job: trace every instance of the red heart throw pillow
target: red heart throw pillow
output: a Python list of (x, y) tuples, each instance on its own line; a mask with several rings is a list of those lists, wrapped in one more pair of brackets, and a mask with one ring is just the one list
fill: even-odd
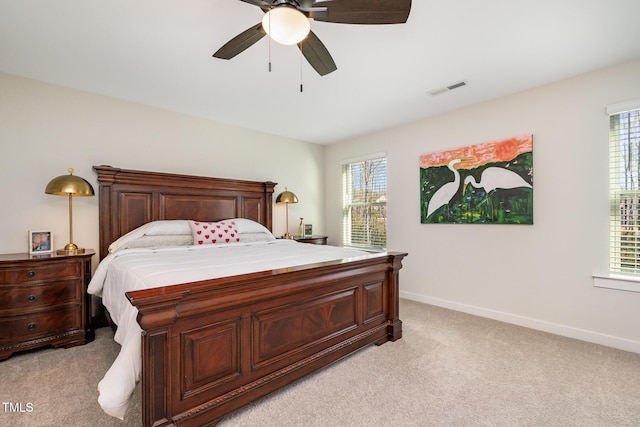
[[(206, 221), (197, 221), (189, 220), (189, 224), (191, 228), (194, 240), (194, 244), (199, 245), (241, 242), (240, 241), (236, 224), (233, 220), (216, 222)], [(213, 230), (217, 230), (217, 232), (212, 232)]]

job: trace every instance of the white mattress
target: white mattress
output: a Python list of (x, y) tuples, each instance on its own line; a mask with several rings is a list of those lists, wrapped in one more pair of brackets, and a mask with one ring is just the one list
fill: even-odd
[(169, 247), (156, 249), (137, 248), (120, 250), (107, 256), (99, 265), (89, 285), (89, 293), (100, 296), (117, 327), (115, 339), (122, 346), (119, 355), (98, 385), (100, 405), (107, 414), (123, 419), (135, 387), (141, 376), (141, 329), (136, 321), (137, 309), (126, 299), (125, 292), (168, 285), (313, 263), (368, 255), (365, 251), (329, 246), (305, 244), (289, 240), (278, 240), (270, 242), (242, 243), (218, 245)]

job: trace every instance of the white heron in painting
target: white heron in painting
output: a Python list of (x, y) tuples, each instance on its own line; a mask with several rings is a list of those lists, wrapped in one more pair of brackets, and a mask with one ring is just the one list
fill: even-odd
[(432, 196), (428, 203), (427, 218), (440, 207), (448, 204), (457, 192), (460, 186), (460, 174), (453, 166), (460, 162), (463, 160), (458, 158), (450, 161), (447, 166), (454, 174), (454, 181), (442, 185)]
[(525, 181), (521, 176), (514, 172), (507, 169), (496, 167), (489, 167), (483, 171), (480, 178), (480, 182), (476, 182), (475, 178), (471, 175), (466, 177), (464, 181), (464, 186), (470, 184), (476, 188), (483, 188), (486, 193), (487, 194), (496, 189), (508, 189), (524, 187), (532, 188), (532, 185)]

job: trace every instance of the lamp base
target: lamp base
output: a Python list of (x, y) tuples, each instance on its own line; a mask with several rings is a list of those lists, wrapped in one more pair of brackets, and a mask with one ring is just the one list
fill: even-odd
[(56, 250), (56, 254), (59, 255), (73, 255), (82, 254), (86, 253), (84, 248), (79, 248), (77, 249), (70, 249), (72, 250), (60, 249)]
[(77, 244), (72, 243), (68, 243), (63, 249), (58, 249), (56, 252), (57, 255), (72, 255), (81, 254), (85, 253), (85, 249), (81, 248), (78, 248)]
[(284, 239), (293, 239), (293, 236), (288, 232), (287, 232), (281, 237)]

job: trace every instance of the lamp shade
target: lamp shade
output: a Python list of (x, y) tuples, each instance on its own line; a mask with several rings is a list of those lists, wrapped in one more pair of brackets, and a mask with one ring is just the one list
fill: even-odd
[(51, 180), (47, 185), (44, 193), (53, 195), (81, 197), (94, 196), (95, 194), (94, 190), (90, 183), (83, 178), (73, 175), (74, 169), (72, 168), (68, 168), (69, 175), (61, 175)]
[(293, 204), (298, 203), (298, 199), (296, 195), (292, 192), (288, 191), (285, 187), (285, 191), (279, 194), (276, 199), (276, 204)]
[(279, 43), (285, 45), (291, 45), (296, 44), (305, 39), (310, 31), (310, 26), (309, 19), (302, 13), (295, 8), (284, 5), (269, 10), (263, 17), (262, 24), (264, 31), (268, 34), (270, 38)]

